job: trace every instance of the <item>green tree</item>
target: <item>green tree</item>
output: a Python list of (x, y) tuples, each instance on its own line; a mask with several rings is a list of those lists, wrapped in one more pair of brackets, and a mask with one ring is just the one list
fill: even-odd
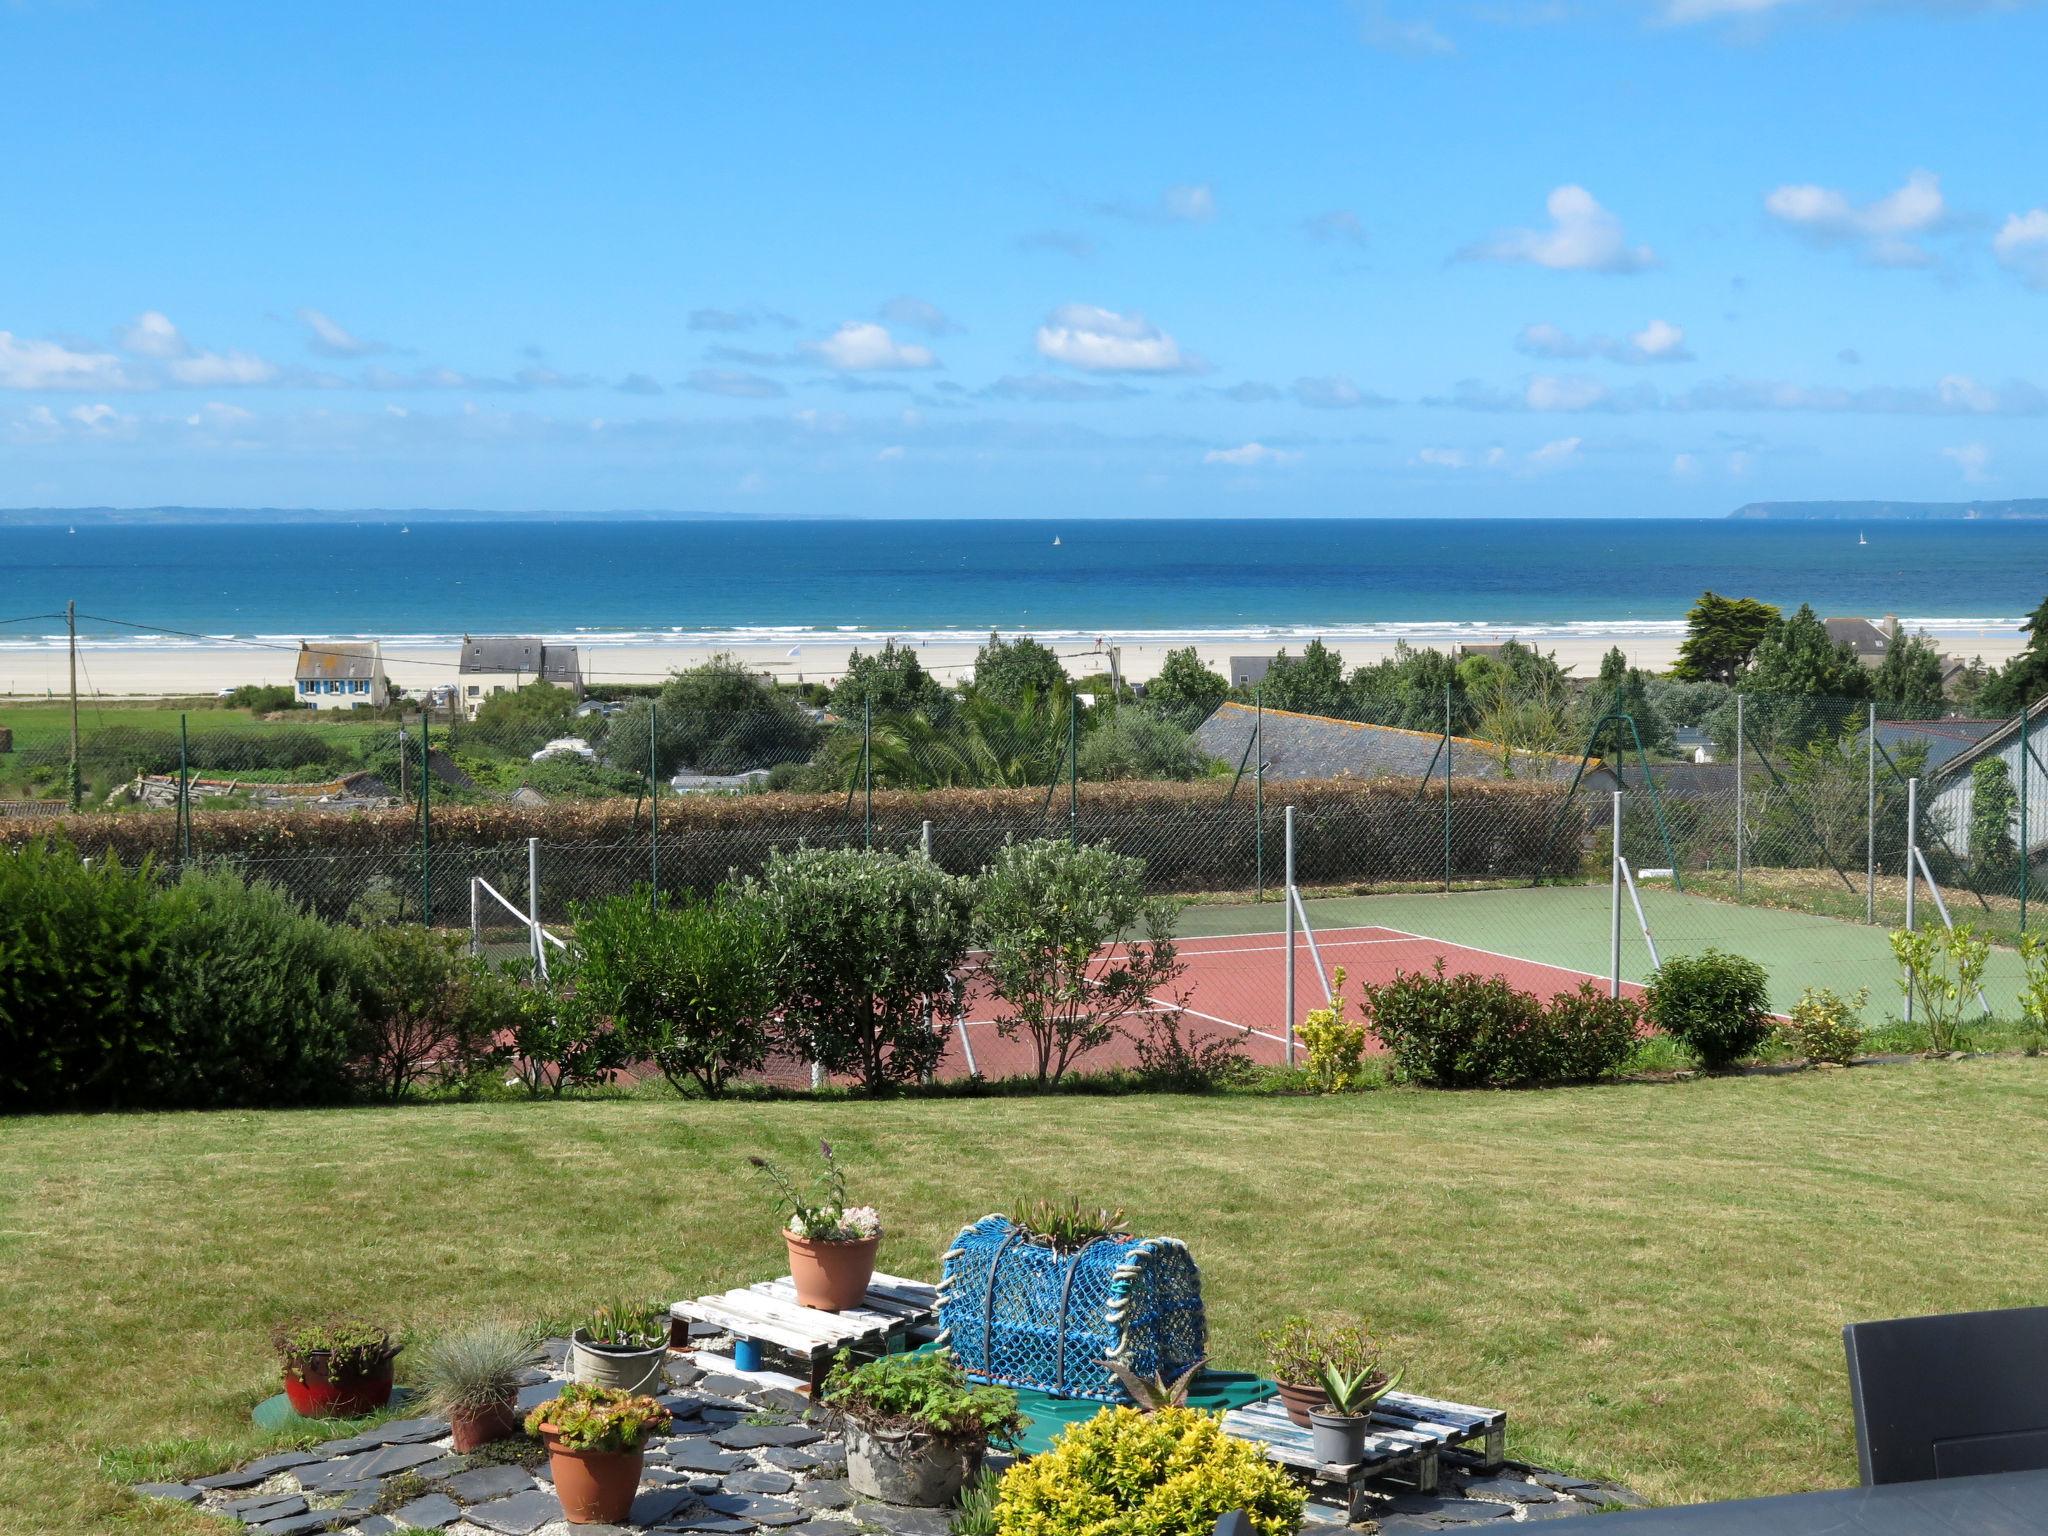
[(1980, 709), (1983, 690), (1993, 675), (1979, 655), (1964, 665), (1949, 686), (1948, 695), (1955, 708), (1966, 715), (1975, 713)]
[(1687, 634), (1670, 675), (1682, 681), (1707, 681), (1731, 683), (1743, 672), (1760, 642), (1779, 624), (1781, 616), (1778, 607), (1749, 598), (1727, 598), (1706, 590), (1687, 615)]
[(734, 773), (803, 760), (811, 754), (821, 733), (796, 699), (727, 654), (676, 673), (661, 687), (651, 713), (646, 700), (635, 700), (609, 722), (604, 734), (604, 756), (613, 766), (629, 773), (646, 774), (649, 758), (650, 712), (656, 728), (655, 763), (663, 778), (684, 767), (707, 773)]
[(357, 1058), (372, 1087), (393, 1103), (428, 1079), (464, 1088), (506, 1058), (500, 1036), (510, 1034), (516, 1019), (516, 1000), (509, 985), (482, 961), (461, 953), (460, 939), (412, 923), (365, 930), (359, 935), (362, 997)]
[(975, 687), (992, 698), (1013, 702), (1030, 695), (1042, 698), (1063, 697), (1068, 689), (1068, 679), (1057, 655), (1027, 634), (1007, 641), (992, 630), (988, 641), (977, 652), (973, 677)]
[(1930, 640), (1922, 634), (1904, 635), (1893, 641), (1871, 679), (1872, 690), (1881, 716), (1892, 719), (1935, 719), (1946, 713), (1947, 705), (1942, 682), (1942, 659)]
[(508, 752), (527, 754), (553, 739), (575, 733), (577, 697), (572, 689), (537, 679), (521, 687), (493, 694), (482, 701), (473, 723), (466, 727), (458, 726), (456, 739), (466, 745), (479, 741)]
[(1274, 657), (1259, 691), (1265, 707), (1318, 715), (1344, 714), (1352, 700), (1343, 675), (1341, 658), (1318, 638), (1310, 641), (1299, 658), (1290, 657), (1283, 647)]
[(2030, 615), (2023, 628), (2029, 638), (2023, 650), (1983, 683), (1977, 696), (1976, 708), (1992, 715), (2017, 713), (2048, 693), (2048, 598), (2044, 600)]
[(1229, 691), (1227, 680), (1203, 664), (1195, 648), (1191, 646), (1167, 652), (1158, 675), (1147, 685), (1146, 699), (1154, 705), (1189, 717), (1188, 724), (1207, 717), (1223, 702)]
[(1631, 665), (1620, 647), (1613, 647), (1605, 655), (1597, 678), (1588, 695), (1588, 712), (1594, 720), (1610, 714), (1627, 715), (1633, 722), (1636, 732), (1646, 750), (1670, 752), (1675, 745), (1672, 730), (1651, 696), (1649, 674)]
[(1150, 707), (1126, 703), (1097, 721), (1078, 745), (1078, 772), (1082, 778), (1095, 782), (1118, 780), (1192, 780), (1209, 772), (1213, 761), (1180, 722)]
[(1373, 723), (1429, 732), (1441, 732), (1445, 727), (1447, 691), (1450, 705), (1450, 728), (1457, 733), (1470, 733), (1476, 726), (1480, 708), (1467, 691), (1456, 661), (1443, 651), (1411, 648), (1401, 641), (1392, 656), (1354, 671), (1349, 684), (1354, 711)]
[(832, 1072), (853, 1074), (873, 1094), (934, 1071), (946, 1048), (944, 1021), (957, 1014), (963, 993), (959, 977), (970, 939), (970, 883), (944, 872), (927, 858), (878, 850), (800, 848), (773, 854), (756, 886), (776, 936), (772, 969), (781, 1027), (791, 1052)]
[(914, 649), (889, 638), (880, 651), (869, 656), (856, 649), (849, 656), (845, 672), (830, 693), (830, 708), (844, 719), (860, 720), (864, 706), (876, 717), (918, 711), (936, 718), (942, 716), (951, 699), (945, 688), (924, 669)]
[[(1185, 968), (1174, 947), (1175, 907), (1170, 900), (1145, 896), (1143, 860), (1114, 853), (1107, 845), (1073, 845), (1062, 839), (1045, 839), (1003, 847), (977, 882), (974, 905), (978, 974), (1002, 1003), (995, 1026), (1004, 1039), (1028, 1039), (1039, 1083), (1057, 1082), (1079, 1058), (1114, 1039), (1123, 1021), (1166, 1007)], [(1116, 945), (1117, 938), (1139, 931), (1145, 939)]]
[(1803, 604), (1793, 615), (1776, 626), (1758, 643), (1743, 688), (1749, 700), (1747, 723), (1758, 745), (1803, 746), (1846, 727), (1858, 711), (1852, 707), (1871, 696), (1871, 677), (1848, 644), (1834, 642), (1810, 606)]
[(2017, 850), (2013, 833), (2019, 803), (2008, 764), (2000, 756), (1984, 758), (1974, 765), (1971, 776), (1972, 799), (1969, 817), (1968, 856), (1977, 874), (2002, 873), (2012, 865)]
[(652, 1060), (679, 1091), (693, 1085), (709, 1098), (720, 1097), (734, 1076), (766, 1065), (777, 1005), (773, 979), (774, 927), (758, 894), (721, 889), (706, 900), (685, 894), (656, 908), (645, 888), (577, 913), (575, 935), (581, 957), (577, 977), (579, 1002), (609, 1017), (629, 1056)]

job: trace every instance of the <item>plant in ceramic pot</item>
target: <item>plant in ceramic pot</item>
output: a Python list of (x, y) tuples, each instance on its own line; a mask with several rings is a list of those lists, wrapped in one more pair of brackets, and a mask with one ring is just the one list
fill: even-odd
[(356, 1417), (378, 1410), (389, 1401), (393, 1388), (396, 1358), (402, 1347), (385, 1327), (355, 1319), (337, 1318), (321, 1321), (293, 1321), (273, 1329), (272, 1343), (282, 1362), (285, 1393), (293, 1410), (303, 1417)]
[(1326, 1369), (1333, 1367), (1345, 1377), (1356, 1376), (1377, 1367), (1380, 1347), (1363, 1324), (1338, 1324), (1295, 1315), (1258, 1335), (1265, 1351), (1268, 1370), (1278, 1387), (1280, 1399), (1289, 1419), (1299, 1427), (1310, 1428), (1310, 1414), (1328, 1401), (1325, 1379)]
[(1400, 1381), (1400, 1371), (1389, 1376), (1374, 1363), (1356, 1374), (1348, 1374), (1333, 1365), (1326, 1365), (1323, 1378), (1326, 1400), (1324, 1406), (1310, 1411), (1312, 1444), (1318, 1460), (1329, 1466), (1353, 1466), (1362, 1460), (1373, 1406)]
[(667, 1353), (668, 1318), (660, 1308), (624, 1303), (601, 1305), (571, 1332), (570, 1376), (573, 1380), (632, 1393), (646, 1390), (657, 1380)]
[(857, 1494), (891, 1504), (928, 1508), (951, 1507), (969, 1477), (978, 1472), (990, 1443), (1008, 1441), (1022, 1426), (1016, 1394), (1004, 1388), (972, 1384), (952, 1351), (941, 1348), (905, 1355), (886, 1355), (856, 1367), (842, 1350), (822, 1388), (822, 1409), (846, 1439), (848, 1482)]
[(520, 1424), (515, 1405), (518, 1391), (544, 1357), (536, 1342), (527, 1334), (504, 1323), (486, 1321), (442, 1335), (421, 1347), (416, 1354), (416, 1372), (430, 1410), (446, 1417), (451, 1425), (453, 1452), (464, 1453), (517, 1434)]
[(580, 1382), (569, 1382), (558, 1397), (534, 1407), (525, 1420), (526, 1431), (541, 1441), (548, 1453), (552, 1480), (566, 1519), (573, 1524), (620, 1524), (627, 1519), (640, 1481), (647, 1440), (670, 1423), (670, 1412), (653, 1398)]
[(838, 1312), (861, 1304), (871, 1280), (882, 1226), (874, 1207), (847, 1205), (845, 1177), (828, 1142), (820, 1141), (822, 1168), (809, 1194), (775, 1164), (756, 1155), (748, 1160), (774, 1187), (779, 1209), (789, 1212), (784, 1232), (791, 1276), (799, 1304), (819, 1310)]

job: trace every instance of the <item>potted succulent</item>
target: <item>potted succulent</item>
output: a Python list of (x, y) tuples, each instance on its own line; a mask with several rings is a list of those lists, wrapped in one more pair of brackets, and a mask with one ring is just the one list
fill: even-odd
[(1260, 1334), (1268, 1369), (1278, 1388), (1279, 1397), (1290, 1421), (1302, 1428), (1311, 1428), (1310, 1413), (1328, 1403), (1326, 1372), (1330, 1367), (1346, 1378), (1370, 1373), (1378, 1365), (1379, 1347), (1364, 1325), (1321, 1322), (1297, 1314)]
[(784, 1232), (792, 1280), (799, 1305), (837, 1313), (860, 1304), (872, 1279), (882, 1224), (874, 1207), (849, 1207), (846, 1203), (845, 1177), (828, 1142), (819, 1142), (823, 1168), (809, 1197), (776, 1164), (757, 1156), (748, 1160), (775, 1188), (779, 1208), (789, 1213)]
[(446, 1417), (451, 1425), (453, 1452), (467, 1453), (482, 1445), (514, 1436), (521, 1426), (515, 1405), (518, 1389), (543, 1357), (538, 1345), (524, 1332), (498, 1322), (481, 1322), (434, 1339), (417, 1351), (416, 1370), (430, 1410)]
[(293, 1321), (274, 1329), (271, 1341), (281, 1360), (285, 1393), (294, 1412), (305, 1417), (356, 1417), (381, 1409), (391, 1398), (395, 1373), (394, 1360), (402, 1348), (384, 1327), (347, 1317), (314, 1322)]
[(952, 1507), (967, 1479), (978, 1472), (990, 1442), (1005, 1442), (1022, 1427), (1016, 1394), (1005, 1388), (972, 1384), (951, 1350), (939, 1348), (906, 1355), (886, 1355), (857, 1367), (842, 1350), (822, 1387), (822, 1411), (845, 1437), (848, 1482), (858, 1495), (891, 1504), (925, 1508)]
[(652, 1397), (571, 1381), (556, 1398), (536, 1406), (525, 1419), (526, 1431), (541, 1441), (549, 1454), (551, 1477), (566, 1519), (573, 1524), (620, 1524), (626, 1520), (639, 1486), (647, 1438), (668, 1425), (671, 1413)]
[(615, 1302), (598, 1307), (571, 1333), (571, 1380), (633, 1393), (646, 1390), (658, 1377), (667, 1352), (668, 1320), (662, 1309)]
[(1326, 1466), (1353, 1466), (1363, 1460), (1365, 1439), (1370, 1425), (1373, 1405), (1399, 1382), (1400, 1372), (1388, 1376), (1374, 1364), (1356, 1374), (1347, 1374), (1333, 1364), (1325, 1366), (1323, 1380), (1327, 1402), (1310, 1413), (1312, 1444), (1317, 1459)]

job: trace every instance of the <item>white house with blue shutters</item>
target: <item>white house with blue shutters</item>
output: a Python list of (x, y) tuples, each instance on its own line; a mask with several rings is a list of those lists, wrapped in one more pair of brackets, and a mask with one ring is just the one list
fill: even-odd
[(299, 702), (314, 709), (343, 709), (384, 706), (391, 694), (381, 658), (381, 643), (376, 641), (302, 642), (295, 671), (295, 690)]

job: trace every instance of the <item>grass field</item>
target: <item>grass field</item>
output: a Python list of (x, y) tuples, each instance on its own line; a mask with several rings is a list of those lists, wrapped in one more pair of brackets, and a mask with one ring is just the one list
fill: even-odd
[(2019, 1058), (1519, 1094), (1384, 1092), (1335, 1100), (1120, 1098), (718, 1104), (647, 1099), (308, 1112), (29, 1119), (0, 1122), (0, 1306), (10, 1324), (0, 1344), (0, 1532), (206, 1530), (189, 1512), (140, 1504), (120, 1487), (134, 1477), (203, 1474), (256, 1449), (247, 1409), (276, 1386), (264, 1330), (289, 1313), (354, 1308), (426, 1331), (475, 1314), (557, 1319), (618, 1292), (666, 1298), (761, 1277), (780, 1263), (773, 1216), (742, 1159), (757, 1150), (797, 1160), (816, 1136), (830, 1137), (888, 1223), (882, 1266), (928, 1276), (955, 1227), (1028, 1191), (1069, 1191), (1126, 1205), (1140, 1229), (1184, 1236), (1202, 1262), (1218, 1362), (1255, 1365), (1254, 1331), (1296, 1308), (1364, 1311), (1386, 1332), (1415, 1389), (1509, 1408), (1511, 1453), (1619, 1480), (1663, 1501), (1723, 1497), (1853, 1482), (1855, 1465), (1837, 1329), (1851, 1318), (2039, 1302), (2048, 1244), (2030, 1171), (2048, 1161), (2048, 1064)]

